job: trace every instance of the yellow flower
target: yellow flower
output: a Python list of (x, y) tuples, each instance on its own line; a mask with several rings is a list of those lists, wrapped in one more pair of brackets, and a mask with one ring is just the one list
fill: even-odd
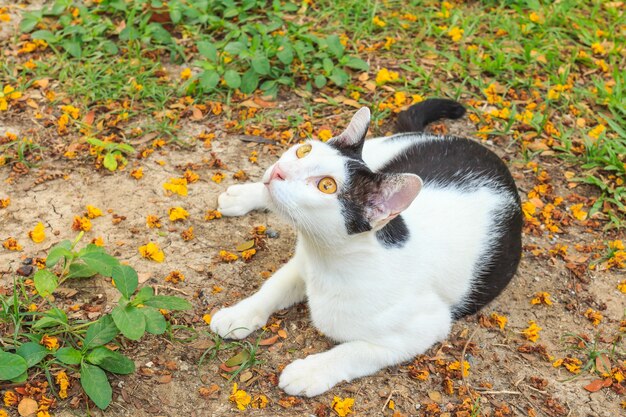
[(177, 284), (180, 282), (185, 281), (185, 277), (181, 272), (177, 271), (171, 271), (165, 279), (166, 282), (170, 282), (173, 284)]
[(617, 288), (619, 291), (625, 294), (626, 294), (626, 280), (624, 280), (619, 283), (618, 282)]
[(205, 215), (205, 220), (208, 221), (221, 218), (222, 216), (221, 212), (220, 212), (217, 210), (208, 210), (206, 214)]
[(168, 214), (171, 221), (184, 220), (189, 216), (189, 214), (184, 208), (180, 207), (173, 207), (168, 210)]
[(219, 253), (219, 256), (222, 261), (227, 262), (232, 262), (238, 259), (238, 257), (237, 255), (227, 251), (223, 250), (222, 249)]
[(543, 23), (543, 17), (534, 11), (529, 14), (529, 20), (534, 23), (539, 23), (537, 24)]
[(577, 204), (570, 207), (570, 210), (573, 216), (577, 219), (581, 221), (585, 220), (587, 218), (587, 214), (588, 214), (586, 211), (582, 210), (583, 204), (581, 203)]
[(507, 317), (498, 315), (498, 314), (494, 312), (494, 313), (491, 314), (491, 319), (501, 328), (499, 329), (504, 329), (508, 321)]
[(385, 68), (381, 68), (383, 69), (379, 70), (376, 76), (376, 83), (379, 84), (383, 84), (387, 82), (391, 82), (395, 81), (399, 79), (399, 75), (398, 73), (394, 71), (390, 71)]
[(148, 215), (146, 219), (146, 224), (148, 228), (161, 228), (162, 224), (161, 226), (160, 219), (155, 215)]
[(244, 251), (243, 251), (241, 255), (243, 260), (246, 261), (250, 261), (252, 258), (256, 253), (256, 249), (249, 249)]
[(318, 132), (318, 137), (321, 141), (325, 142), (332, 138), (332, 132), (328, 129), (323, 129)]
[(143, 169), (141, 166), (140, 168), (133, 170), (130, 173), (131, 176), (138, 180), (142, 178), (143, 176)]
[(537, 326), (535, 322), (531, 320), (527, 323), (529, 323), (529, 327), (523, 330), (522, 333), (527, 339), (533, 342), (536, 342), (539, 338), (539, 333), (542, 329), (541, 327)]
[(10, 203), (10, 198), (5, 198), (7, 199), (0, 199), (0, 208), (7, 208)]
[(12, 237), (10, 237), (4, 242), (3, 243), (3, 247), (7, 249), (7, 250), (16, 251), (20, 251), (22, 250), (22, 246), (18, 243), (16, 239)]
[(192, 73), (190, 68), (185, 68), (180, 74), (180, 78), (183, 80), (187, 80), (191, 77)]
[(73, 221), (72, 228), (73, 230), (78, 231), (87, 231), (91, 230), (92, 226), (92, 225), (90, 221), (87, 217), (83, 217), (75, 216)]
[(44, 335), (39, 343), (44, 346), (49, 350), (54, 350), (59, 348), (58, 340), (56, 337), (52, 337), (47, 335)]
[(173, 193), (178, 194), (185, 197), (188, 193), (187, 184), (187, 179), (183, 178), (170, 178), (169, 182), (164, 183), (163, 186), (164, 190)]
[(547, 292), (539, 292), (537, 293), (536, 293), (534, 298), (531, 299), (530, 303), (533, 305), (542, 304), (551, 305), (553, 304), (551, 300), (550, 299), (550, 294)]
[(156, 243), (150, 242), (148, 244), (139, 247), (139, 251), (142, 256), (147, 259), (153, 260), (160, 263), (164, 261), (164, 253)]
[[(468, 361), (463, 361), (463, 365), (462, 374), (463, 377), (467, 377), (469, 374), (470, 365)], [(448, 365), (448, 369), (451, 370), (461, 370), (461, 364), (458, 360)]]
[(599, 124), (596, 126), (588, 132), (588, 135), (594, 139), (598, 140), (600, 136), (606, 129), (605, 125)]
[(70, 116), (74, 119), (78, 119), (80, 115), (80, 110), (77, 108), (71, 105), (65, 105), (61, 107), (61, 111), (65, 114), (69, 115)]
[(59, 386), (59, 396), (62, 400), (63, 399), (67, 398), (67, 389), (69, 388), (70, 384), (67, 374), (63, 371), (60, 371), (56, 376), (55, 381)]
[(102, 247), (104, 246), (104, 242), (103, 238), (99, 236), (93, 239), (92, 239), (91, 243), (97, 246)]
[(195, 237), (194, 233), (193, 232), (193, 228), (191, 225), (189, 228), (181, 233), (181, 237), (182, 237), (184, 241), (189, 241), (194, 239)]
[(394, 103), (396, 107), (400, 107), (404, 105), (407, 99), (406, 96), (406, 94), (402, 92), (395, 92), (393, 97)]
[(90, 205), (87, 205), (86, 208), (87, 212), (87, 216), (89, 219), (93, 219), (97, 217), (99, 217), (103, 215), (102, 211), (98, 208), (94, 206)]
[(198, 174), (188, 169), (189, 170), (186, 170), (184, 174), (184, 178), (186, 179), (189, 184), (197, 182), (199, 179), (200, 178)]
[(266, 396), (261, 394), (262, 395), (258, 395), (253, 399), (251, 404), (252, 408), (256, 408), (261, 409), (265, 408), (269, 402)]
[(594, 54), (597, 55), (603, 55), (607, 52), (606, 51), (604, 47), (601, 43), (596, 42), (591, 45), (591, 48)]
[(202, 318), (204, 322), (208, 325), (210, 325), (212, 317), (210, 314), (204, 314)]
[(18, 398), (16, 394), (12, 391), (9, 390), (5, 392), (4, 398), (4, 402), (5, 406), (10, 407), (16, 405), (18, 402)]
[(252, 400), (250, 395), (243, 390), (239, 390), (237, 383), (234, 383), (232, 393), (229, 398), (230, 401), (236, 404), (237, 408), (240, 410), (245, 410)]
[(331, 405), (331, 407), (340, 417), (344, 417), (353, 412), (352, 408), (354, 404), (355, 400), (353, 398), (347, 397), (344, 399), (335, 396)]
[(448, 36), (455, 42), (459, 42), (462, 38), (464, 33), (464, 29), (461, 29), (455, 26), (452, 26), (448, 31)]
[(40, 221), (34, 228), (33, 230), (28, 233), (28, 235), (34, 243), (41, 243), (45, 238), (45, 231), (44, 226)]
[(556, 368), (562, 366), (563, 366), (570, 372), (574, 374), (580, 373), (580, 367), (582, 363), (579, 359), (571, 357), (565, 357), (565, 358), (557, 360), (551, 365)]
[(536, 212), (537, 207), (530, 201), (525, 201), (527, 202), (522, 203), (522, 211), (524, 215), (525, 218), (529, 220), (533, 218), (533, 216)]
[(372, 20), (372, 23), (377, 26), (382, 28), (386, 26), (386, 22), (385, 22), (378, 17), (379, 16), (374, 16)]
[[(0, 409), (0, 417), (8, 417), (8, 413), (3, 409)], [(0, 17), (2, 16), (1, 14)]]
[[(51, 416), (47, 410), (42, 410), (37, 412), (36, 417), (51, 417)], [(66, 393), (65, 393), (66, 395), (68, 394)], [(62, 395), (60, 394), (59, 394), (60, 396)], [(65, 397), (60, 397), (63, 398)]]
[(592, 322), (594, 326), (596, 326), (602, 321), (603, 317), (601, 313), (590, 308), (588, 308), (584, 315), (588, 320)]
[(225, 177), (224, 173), (218, 172), (211, 177), (212, 181), (219, 184)]

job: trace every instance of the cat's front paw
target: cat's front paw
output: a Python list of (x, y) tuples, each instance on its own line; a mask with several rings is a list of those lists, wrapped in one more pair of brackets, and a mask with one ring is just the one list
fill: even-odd
[(239, 303), (237, 305), (219, 310), (212, 318), (210, 324), (211, 330), (216, 333), (225, 338), (242, 339), (248, 336), (249, 334), (263, 326), (267, 322), (268, 316), (258, 309), (255, 308), (248, 303)]
[(304, 359), (297, 360), (285, 367), (279, 379), (279, 387), (284, 390), (287, 394), (311, 397), (316, 396), (325, 392), (342, 380), (338, 376), (338, 369), (334, 370), (332, 364), (326, 363), (322, 354), (312, 355)]
[(219, 195), (218, 200), (218, 212), (219, 210), (223, 216), (241, 216), (257, 208), (260, 203), (260, 188), (258, 183), (253, 183), (251, 184), (241, 184), (228, 187), (227, 191)]

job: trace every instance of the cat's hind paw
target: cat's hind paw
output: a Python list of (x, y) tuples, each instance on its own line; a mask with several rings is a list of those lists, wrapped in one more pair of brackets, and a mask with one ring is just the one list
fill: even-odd
[(342, 380), (337, 378), (337, 370), (331, 369), (332, 367), (321, 358), (322, 355), (313, 355), (306, 358), (297, 360), (286, 366), (279, 378), (279, 387), (285, 391), (288, 395), (294, 395), (312, 397), (316, 396), (325, 392)]
[(264, 185), (261, 183), (252, 183), (248, 184), (242, 184), (229, 186), (227, 191), (219, 195), (218, 200), (218, 211), (225, 216), (242, 216), (253, 210), (263, 206), (263, 189)]

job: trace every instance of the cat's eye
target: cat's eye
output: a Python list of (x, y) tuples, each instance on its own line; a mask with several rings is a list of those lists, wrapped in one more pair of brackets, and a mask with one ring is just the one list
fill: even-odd
[(336, 192), (337, 190), (337, 185), (334, 179), (330, 177), (324, 177), (319, 181), (318, 185), (318, 189), (324, 193), (328, 194), (332, 194)]
[(298, 158), (302, 158), (309, 154), (311, 152), (312, 146), (309, 144), (305, 144), (301, 146), (296, 150), (296, 154)]

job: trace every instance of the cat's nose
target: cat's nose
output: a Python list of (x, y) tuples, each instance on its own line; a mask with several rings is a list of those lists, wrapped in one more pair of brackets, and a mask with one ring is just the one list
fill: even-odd
[(278, 163), (276, 163), (273, 168), (270, 177), (270, 181), (275, 180), (279, 180), (283, 181), (286, 179), (286, 175), (283, 170), (279, 167)]

